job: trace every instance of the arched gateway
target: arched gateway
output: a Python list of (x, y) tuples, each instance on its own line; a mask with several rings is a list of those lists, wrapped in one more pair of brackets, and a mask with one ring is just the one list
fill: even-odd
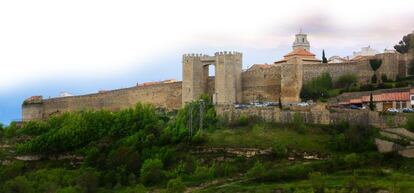
[(209, 79), (209, 65), (215, 65), (214, 93), (213, 94), (213, 104), (226, 105), (242, 102), (242, 81), (241, 77), (242, 71), (242, 53), (236, 52), (216, 52), (214, 56), (211, 56), (199, 54), (187, 54), (183, 55), (183, 71), (182, 94), (182, 104), (198, 99), (203, 94), (207, 94), (209, 87), (208, 83)]

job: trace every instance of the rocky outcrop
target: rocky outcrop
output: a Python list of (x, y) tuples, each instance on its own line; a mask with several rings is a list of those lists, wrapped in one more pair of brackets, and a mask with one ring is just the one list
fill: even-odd
[(379, 152), (383, 153), (396, 152), (400, 155), (404, 157), (410, 158), (414, 158), (414, 133), (407, 130), (403, 128), (389, 128), (385, 129), (381, 129), (379, 138), (375, 138), (375, 143)]

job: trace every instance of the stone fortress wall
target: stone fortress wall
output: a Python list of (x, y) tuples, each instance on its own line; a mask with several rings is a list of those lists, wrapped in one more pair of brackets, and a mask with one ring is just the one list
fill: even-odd
[(66, 112), (76, 111), (99, 110), (103, 109), (113, 111), (115, 111), (126, 108), (133, 107), (139, 102), (152, 104), (156, 107), (170, 109), (177, 109), (181, 107), (181, 82), (176, 82), (174, 83), (168, 83), (146, 86), (138, 86), (127, 88), (85, 95), (64, 97), (46, 99), (33, 103), (23, 104), (23, 121), (44, 119), (53, 115), (60, 114)]
[[(264, 64), (254, 65), (243, 72), (242, 68), (242, 53), (236, 52), (217, 52), (212, 56), (200, 54), (185, 54), (182, 59), (183, 81), (179, 82), (142, 85), (121, 89), (78, 96), (61, 97), (48, 99), (25, 100), (22, 106), (22, 121), (43, 119), (54, 115), (72, 111), (97, 110), (104, 109), (113, 111), (133, 107), (139, 102), (152, 104), (156, 107), (168, 109), (179, 109), (188, 102), (196, 100), (203, 94), (209, 95), (216, 106), (229, 105), (236, 103), (247, 103), (255, 101), (272, 101), (276, 102), (280, 99), (283, 103), (300, 102), (299, 96), (302, 85), (319, 76), (324, 72), (328, 72), (335, 82), (343, 74), (356, 74), (360, 83), (368, 83), (374, 73), (367, 59), (341, 63), (321, 63), (315, 58), (311, 60), (295, 56), (285, 58), (284, 63)], [(386, 74), (389, 79), (395, 79), (399, 76), (407, 76), (409, 56), (396, 53), (383, 53), (370, 57), (382, 60), (382, 64), (376, 73), (379, 80), (382, 74)], [(215, 77), (209, 77), (209, 65), (215, 65)]]
[[(320, 75), (324, 72), (328, 72), (331, 76), (334, 81), (344, 74), (356, 74), (360, 83), (369, 83), (375, 71), (372, 70), (368, 60), (363, 60), (361, 61), (353, 61), (345, 63), (330, 63), (326, 64), (322, 63), (316, 64), (303, 64), (303, 81), (307, 82), (314, 78), (318, 77)], [(407, 61), (404, 55), (399, 54), (395, 53), (381, 53), (383, 54), (378, 54), (372, 57), (372, 59), (381, 59), (382, 63), (381, 67), (377, 71), (377, 78), (380, 79), (382, 74), (386, 74), (388, 78), (395, 80), (397, 76), (406, 76), (406, 72), (405, 61)]]
[[(23, 104), (23, 111), (22, 115), (23, 121), (41, 119), (65, 112), (75, 111), (104, 109), (114, 111), (135, 106), (139, 102), (152, 104), (157, 107), (168, 109), (178, 109), (187, 101), (196, 100), (203, 93), (212, 97), (216, 104), (223, 105), (237, 103), (246, 103), (254, 101), (278, 101), (279, 96), (283, 102), (292, 102), (299, 101), (299, 95), (302, 84), (307, 82), (326, 71), (335, 79), (344, 74), (348, 73), (357, 74), (360, 82), (368, 83), (373, 73), (368, 61), (361, 61), (348, 63), (320, 64), (303, 64), (299, 58), (293, 58), (285, 64), (270, 64), (254, 65), (245, 71), (241, 71), (241, 53), (227, 53), (221, 52), (214, 56), (198, 55), (185, 55), (183, 59), (183, 82), (163, 83), (146, 86), (139, 86), (85, 95), (54, 98)], [(388, 78), (395, 79), (398, 75), (405, 76), (406, 68), (404, 61), (400, 61), (405, 58), (398, 54), (387, 54), (377, 54), (374, 58), (380, 58), (383, 62), (377, 74), (387, 74)], [(208, 77), (208, 65), (216, 65), (216, 77)]]

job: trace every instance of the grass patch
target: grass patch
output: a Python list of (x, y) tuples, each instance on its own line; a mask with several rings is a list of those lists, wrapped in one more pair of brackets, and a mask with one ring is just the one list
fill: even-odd
[[(354, 172), (348, 171), (344, 171), (332, 174), (323, 174), (319, 180), (323, 182), (323, 186), (327, 189), (339, 190), (345, 187), (349, 187), (353, 182), (356, 187), (362, 187), (380, 190), (379, 189), (391, 191), (396, 190), (400, 193), (411, 193), (414, 188), (414, 176), (398, 172), (393, 172), (384, 176), (382, 175), (378, 175), (378, 169), (368, 168), (370, 169), (361, 169)], [(293, 190), (296, 192), (311, 191), (313, 186), (312, 182), (309, 178), (305, 180), (300, 180), (288, 182), (282, 182), (276, 183), (272, 182), (268, 183), (256, 183), (249, 181), (241, 181), (224, 184), (219, 184), (207, 187), (201, 190), (194, 191), (200, 193), (213, 193), (236, 192), (258, 192), (262, 193), (273, 192), (278, 189), (289, 190)]]
[(307, 151), (312, 151), (327, 152), (329, 147), (326, 147), (330, 138), (329, 134), (325, 133), (319, 129), (307, 127), (304, 132), (299, 133), (293, 128), (288, 126), (284, 126), (268, 123), (266, 124), (257, 124), (250, 126), (234, 128), (235, 129), (223, 129), (217, 130), (207, 133), (207, 141), (205, 145), (217, 147), (236, 147), (241, 148), (246, 147), (267, 148), (272, 147), (272, 145), (276, 143), (282, 145), (291, 149)]

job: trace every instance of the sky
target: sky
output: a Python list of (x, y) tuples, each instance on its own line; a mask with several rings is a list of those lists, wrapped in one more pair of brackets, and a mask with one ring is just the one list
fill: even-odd
[(320, 57), (323, 49), (328, 57), (333, 55), (346, 56), (366, 45), (382, 51), (386, 48), (390, 49), (405, 35), (414, 30), (414, 0), (379, 1), (375, 0), (349, 0), (345, 1), (329, 0), (278, 1), (274, 0), (257, 0), (253, 1), (231, 0), (139, 0), (116, 0), (111, 1), (105, 0), (0, 0), (0, 122), (7, 124), (11, 121), (21, 119), (21, 105), (24, 99), (34, 95), (41, 95), (45, 98), (54, 97), (63, 91), (78, 95), (111, 89), (134, 86), (138, 83), (168, 79), (181, 80), (181, 61), (183, 53), (194, 53), (213, 54), (217, 51), (243, 51), (243, 65), (245, 69), (254, 64), (274, 62), (290, 51), (295, 34), (301, 29), (307, 34), (311, 45), (311, 51)]

